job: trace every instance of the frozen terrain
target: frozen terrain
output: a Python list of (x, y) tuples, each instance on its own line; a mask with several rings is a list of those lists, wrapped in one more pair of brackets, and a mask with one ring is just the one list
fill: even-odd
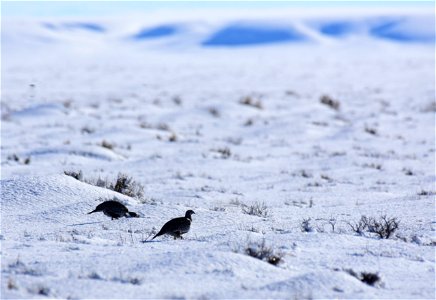
[[(435, 299), (435, 99), (434, 16), (430, 11), (404, 10), (357, 12), (331, 14), (286, 12), (202, 14), (168, 14), (110, 18), (84, 18), (2, 19), (1, 183), (1, 298), (253, 298), (397, 298)], [(145, 188), (143, 196), (131, 197), (66, 176), (64, 172), (82, 172), (85, 181), (114, 180), (120, 172), (128, 175)], [(167, 220), (184, 215), (187, 208), (195, 211), (191, 230), (182, 241), (164, 237), (146, 242)], [(384, 215), (399, 220), (399, 228), (386, 240), (370, 232), (357, 233), (350, 228), (363, 216), (378, 218)], [(113, 220), (101, 214), (86, 215), (103, 199), (116, 197), (143, 217)], [(247, 248), (255, 248), (263, 243), (281, 259), (277, 266), (247, 255)], [(373, 285), (361, 281), (361, 273), (376, 273), (380, 279)], [(252, 205), (262, 207), (259, 215), (247, 213)]]

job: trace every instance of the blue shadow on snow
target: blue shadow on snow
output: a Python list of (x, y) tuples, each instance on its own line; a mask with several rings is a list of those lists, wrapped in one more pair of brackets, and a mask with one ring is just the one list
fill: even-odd
[(342, 37), (350, 34), (354, 32), (356, 28), (355, 24), (351, 22), (345, 21), (336, 21), (338, 22), (325, 23), (320, 26), (319, 29), (320, 32), (325, 35), (335, 37)]
[(89, 31), (101, 33), (106, 31), (106, 29), (102, 26), (95, 23), (77, 22), (66, 22), (68, 23), (63, 23), (58, 25), (51, 23), (42, 23), (43, 26), (51, 30), (61, 30), (65, 29), (70, 30), (81, 29)]
[(158, 38), (168, 36), (175, 34), (178, 30), (177, 26), (171, 25), (160, 25), (162, 26), (158, 26), (151, 28), (147, 28), (142, 30), (133, 36), (133, 38), (138, 40), (147, 39)]
[(287, 42), (299, 42), (308, 39), (303, 34), (291, 28), (284, 28), (264, 27), (249, 25), (232, 25), (225, 27), (215, 33), (209, 38), (201, 43), (204, 46), (222, 46), (235, 47), (249, 45), (274, 43)]
[(426, 43), (435, 41), (435, 34), (434, 27), (431, 31), (425, 32), (421, 32), (414, 30), (407, 30), (401, 26), (405, 20), (403, 19), (399, 19), (395, 20), (390, 20), (371, 28), (370, 33), (371, 35), (376, 37), (404, 43), (417, 42)]

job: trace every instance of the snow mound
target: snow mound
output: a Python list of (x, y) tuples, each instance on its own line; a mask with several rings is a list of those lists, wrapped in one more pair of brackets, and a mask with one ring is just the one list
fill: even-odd
[(12, 113), (11, 112), (11, 117), (15, 119), (21, 120), (38, 119), (42, 117), (53, 117), (65, 114), (65, 109), (61, 104), (55, 103), (43, 103), (41, 104), (37, 104)]
[(21, 176), (17, 178), (5, 180), (1, 180), (2, 200), (2, 211), (9, 211), (8, 215), (18, 215), (49, 214), (48, 211), (57, 211), (56, 216), (62, 219), (74, 218), (83, 216), (86, 212), (95, 207), (99, 198), (110, 197), (115, 196), (127, 204), (129, 203), (134, 204), (134, 200), (121, 194), (109, 190), (84, 183), (66, 175), (53, 175), (49, 176)]
[(371, 287), (367, 286), (355, 278), (344, 272), (336, 271), (320, 271), (318, 272), (311, 272), (289, 278), (288, 279), (267, 284), (261, 288), (264, 290), (277, 291), (283, 292), (283, 296), (284, 296), (291, 291), (297, 291), (302, 295), (311, 295), (317, 298), (321, 297), (331, 298), (335, 297), (334, 290), (349, 293), (354, 293), (358, 294), (371, 289)]

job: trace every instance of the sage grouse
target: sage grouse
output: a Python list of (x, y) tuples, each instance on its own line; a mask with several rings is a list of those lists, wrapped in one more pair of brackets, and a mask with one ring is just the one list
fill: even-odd
[(97, 212), (102, 212), (113, 219), (117, 219), (121, 217), (139, 217), (138, 213), (133, 212), (129, 212), (127, 208), (124, 205), (117, 201), (111, 200), (104, 202), (100, 204), (92, 211), (87, 214), (91, 214)]
[(187, 210), (184, 217), (181, 217), (172, 219), (165, 224), (164, 225), (160, 231), (152, 238), (152, 240), (157, 237), (166, 234), (173, 236), (175, 240), (176, 239), (178, 238), (183, 239), (182, 234), (184, 234), (188, 232), (189, 231), (192, 220), (191, 215), (196, 213), (192, 210)]

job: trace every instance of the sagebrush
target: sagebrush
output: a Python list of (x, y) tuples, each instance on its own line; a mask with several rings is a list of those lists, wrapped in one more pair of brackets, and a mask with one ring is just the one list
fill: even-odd
[(265, 241), (263, 238), (262, 242), (255, 243), (251, 242), (246, 246), (244, 250), (245, 254), (258, 259), (261, 260), (265, 261), (273, 265), (278, 265), (283, 259), (283, 253), (275, 251), (272, 247), (267, 246)]
[(78, 171), (64, 171), (64, 174), (72, 177), (82, 182), (104, 188), (109, 189), (127, 196), (139, 199), (144, 199), (144, 186), (135, 180), (130, 176), (120, 172), (114, 182), (108, 179), (103, 179), (100, 177), (97, 179), (90, 179), (84, 178), (82, 170)]

